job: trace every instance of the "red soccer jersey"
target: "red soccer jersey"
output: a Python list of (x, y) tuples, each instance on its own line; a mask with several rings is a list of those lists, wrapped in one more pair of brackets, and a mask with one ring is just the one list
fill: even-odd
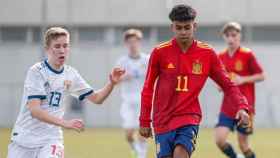
[[(240, 76), (247, 76), (259, 73), (262, 73), (262, 69), (260, 65), (258, 63), (255, 57), (253, 52), (249, 49), (240, 47), (233, 55), (234, 56), (230, 56), (226, 49), (224, 52), (220, 53), (219, 57), (224, 65), (229, 74), (230, 78), (233, 79), (236, 75), (236, 74)], [(255, 88), (254, 83), (248, 83), (238, 86), (241, 92), (246, 98), (248, 102), (249, 106), (249, 111), (254, 114), (255, 112), (255, 106), (254, 108), (255, 100)], [(234, 118), (236, 114), (238, 109), (233, 104), (228, 96), (224, 96), (221, 108), (221, 112), (228, 116), (229, 117)]]
[(167, 132), (186, 125), (198, 125), (201, 120), (201, 111), (198, 96), (208, 77), (209, 76), (219, 84), (230, 98), (235, 102), (239, 109), (247, 109), (247, 102), (238, 89), (230, 80), (222, 66), (220, 61), (212, 48), (206, 44), (195, 40), (187, 51), (183, 53), (175, 39), (174, 39), (156, 47), (152, 52), (149, 63), (146, 78), (142, 92), (141, 104), (140, 125), (142, 127), (150, 127), (151, 119), (151, 110), (153, 104), (153, 126), (156, 134)]

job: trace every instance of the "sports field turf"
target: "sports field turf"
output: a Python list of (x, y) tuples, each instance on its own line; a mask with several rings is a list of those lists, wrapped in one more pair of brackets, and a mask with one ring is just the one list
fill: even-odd
[[(130, 158), (129, 147), (124, 140), (124, 135), (121, 129), (86, 129), (86, 131), (82, 133), (78, 133), (71, 131), (65, 131), (65, 158)], [(256, 152), (258, 158), (280, 158), (280, 129), (257, 129), (254, 136), (251, 138), (252, 142), (252, 145)], [(192, 158), (225, 158), (216, 147), (213, 140), (213, 129), (200, 129), (199, 137), (198, 140), (197, 149)], [(10, 129), (0, 129), (0, 158), (5, 158), (7, 151), (7, 145), (9, 142)], [(155, 145), (151, 139), (149, 142), (149, 158), (153, 158), (155, 153)], [(234, 141), (234, 145), (236, 146), (235, 136), (231, 135), (230, 139)]]

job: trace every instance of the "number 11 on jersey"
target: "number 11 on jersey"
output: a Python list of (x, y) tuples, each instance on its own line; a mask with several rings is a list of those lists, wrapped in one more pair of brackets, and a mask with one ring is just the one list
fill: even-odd
[(183, 76), (179, 75), (181, 76), (177, 76), (177, 84), (176, 91), (181, 92), (187, 92), (188, 90), (188, 77), (187, 76)]

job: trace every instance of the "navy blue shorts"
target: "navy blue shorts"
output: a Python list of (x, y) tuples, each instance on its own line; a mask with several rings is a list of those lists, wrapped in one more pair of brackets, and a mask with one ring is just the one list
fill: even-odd
[(253, 119), (254, 118), (250, 117), (250, 121), (249, 126), (244, 127), (242, 126), (237, 126), (238, 121), (235, 119), (229, 117), (222, 113), (220, 113), (218, 122), (216, 126), (217, 127), (225, 127), (229, 128), (233, 133), (235, 129), (240, 133), (245, 135), (249, 135), (253, 133)]
[(187, 152), (188, 152), (190, 156), (191, 154), (195, 149), (196, 140), (199, 128), (199, 126), (195, 125), (188, 125), (176, 129), (172, 131), (166, 133), (160, 134), (155, 135), (156, 146), (157, 152), (157, 158), (160, 158), (168, 156), (172, 156), (174, 150), (176, 146), (176, 145), (180, 145), (184, 146)]

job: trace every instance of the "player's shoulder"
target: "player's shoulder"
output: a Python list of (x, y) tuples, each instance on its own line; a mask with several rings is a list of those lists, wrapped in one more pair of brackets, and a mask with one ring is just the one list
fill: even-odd
[(194, 51), (195, 49), (195, 53), (200, 53), (202, 55), (213, 56), (217, 56), (217, 54), (214, 49), (211, 45), (205, 42), (199, 41), (197, 40), (195, 41), (196, 43)]
[(215, 50), (212, 48), (214, 47), (209, 44), (208, 43), (197, 40), (196, 43), (197, 43), (196, 47), (200, 49), (212, 51)]
[(240, 47), (239, 51), (242, 56), (247, 58), (251, 58), (255, 56), (254, 52), (252, 51), (253, 50), (247, 47)]
[(218, 51), (218, 56), (221, 57), (225, 56), (227, 54), (228, 50), (226, 49), (223, 50), (219, 52)]
[(69, 65), (66, 65), (65, 63), (64, 67), (64, 71), (67, 73), (78, 73), (78, 70), (75, 68)]
[(145, 53), (141, 52), (140, 55), (142, 59), (148, 59), (150, 55)]
[(159, 50), (163, 50), (167, 48), (170, 48), (172, 45), (172, 40), (170, 40), (168, 41), (162, 42), (154, 47), (156, 48), (154, 49)]
[(43, 68), (44, 70), (46, 66), (44, 62), (45, 61), (40, 61), (42, 62), (38, 62), (32, 65), (29, 69), (29, 71), (36, 72), (42, 72), (43, 70)]
[(239, 52), (245, 54), (253, 54), (253, 53), (252, 49), (251, 49), (247, 47), (240, 47)]

